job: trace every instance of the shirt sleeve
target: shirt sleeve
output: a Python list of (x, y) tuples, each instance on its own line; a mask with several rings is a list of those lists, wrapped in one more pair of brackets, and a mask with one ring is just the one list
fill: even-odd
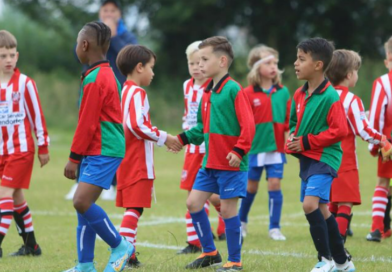
[(291, 103), (290, 117), (289, 122), (289, 134), (290, 134), (294, 133), (297, 125), (297, 120), (296, 103), (295, 99), (294, 97)]
[(129, 109), (129, 113), (126, 122), (127, 128), (139, 139), (150, 140), (148, 141), (156, 142), (158, 146), (163, 146), (166, 141), (167, 137), (167, 133), (158, 129), (157, 127), (152, 126), (149, 114), (145, 109), (147, 104), (149, 106), (148, 99), (146, 92), (136, 91), (130, 100)]
[(38, 91), (35, 83), (33, 80), (29, 79), (26, 84), (25, 99), (26, 106), (27, 110), (27, 114), (29, 115), (30, 124), (34, 131), (35, 135), (37, 139), (38, 151), (39, 154), (49, 154), (48, 148), (50, 141), (46, 125), (45, 117), (44, 117), (41, 105), (38, 94)]
[(286, 132), (290, 130), (289, 126), (290, 118), (291, 106), (291, 102), (292, 102), (290, 98), (289, 98), (287, 102), (286, 109), (285, 127), (285, 130)]
[(189, 81), (185, 81), (183, 85), (184, 102), (184, 113), (182, 119), (182, 128), (184, 131), (189, 129), (189, 126), (187, 122), (186, 117), (188, 113), (188, 105), (186, 95), (186, 86), (188, 82)]
[[(385, 115), (385, 110), (387, 106), (387, 97), (382, 85), (380, 81), (376, 80), (373, 84), (373, 88), (372, 92), (370, 109), (369, 112), (369, 125), (373, 128), (380, 133), (382, 133), (384, 127)], [(370, 142), (369, 147), (369, 151), (373, 153), (378, 153), (379, 145)]]
[(203, 124), (202, 111), (203, 104), (205, 103), (203, 97), (201, 101), (200, 100), (197, 116), (197, 125), (195, 126), (189, 130), (182, 133), (177, 136), (180, 141), (183, 145), (186, 145), (191, 143), (197, 145), (201, 145), (204, 141), (204, 132), (203, 128), (204, 128)]

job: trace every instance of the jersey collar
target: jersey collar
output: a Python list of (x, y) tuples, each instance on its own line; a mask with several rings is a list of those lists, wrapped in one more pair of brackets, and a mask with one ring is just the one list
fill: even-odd
[[(324, 80), (316, 89), (312, 94), (321, 94), (331, 85), (327, 78), (324, 79)], [(302, 88), (301, 90), (302, 92), (306, 92), (308, 90), (309, 86), (307, 81)]]
[(99, 61), (89, 66), (86, 71), (82, 73), (82, 79), (84, 79), (90, 72), (99, 67), (110, 67), (109, 61), (107, 60), (101, 60), (103, 61)]
[(222, 77), (220, 81), (218, 82), (214, 88), (213, 87), (213, 80), (211, 80), (205, 90), (205, 92), (208, 92), (212, 90), (212, 91), (216, 93), (220, 93), (220, 92), (225, 84), (226, 84), (226, 82), (230, 80), (230, 77), (228, 73), (226, 75)]

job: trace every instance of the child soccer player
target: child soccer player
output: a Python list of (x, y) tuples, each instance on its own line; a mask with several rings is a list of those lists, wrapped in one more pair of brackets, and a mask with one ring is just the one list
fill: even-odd
[[(372, 224), (370, 233), (367, 235), (366, 240), (371, 241), (380, 242), (382, 237), (386, 238), (391, 236), (391, 229), (390, 224), (391, 220), (390, 213), (391, 209), (390, 180), (392, 177), (392, 161), (384, 162), (381, 156), (378, 155), (380, 146), (375, 144), (369, 144), (370, 153), (374, 156), (378, 156), (378, 169), (377, 173), (378, 179), (373, 197), (372, 216)], [(392, 36), (385, 44), (386, 58), (384, 61), (385, 65), (389, 72), (376, 79), (373, 84), (369, 118), (370, 126), (379, 132), (385, 135), (390, 142), (392, 139), (392, 56)]]
[[(184, 82), (184, 104), (185, 106), (182, 129), (186, 131), (196, 126), (197, 122), (197, 115), (200, 101), (206, 87), (210, 83), (211, 79), (206, 79), (200, 71), (199, 64), (200, 58), (198, 45), (200, 45), (201, 41), (195, 41), (187, 47), (186, 52), (188, 63), (188, 68), (191, 78)], [(203, 143), (199, 146), (191, 144), (186, 147), (184, 164), (181, 179), (180, 188), (187, 191), (189, 196), (197, 174), (202, 164), (205, 152), (205, 144)], [(201, 252), (201, 244), (193, 224), (189, 211), (188, 210), (185, 217), (186, 221), (187, 240), (188, 246), (177, 252), (179, 254), (185, 254)], [(213, 194), (210, 199), (209, 199), (219, 213), (219, 218), (217, 232), (219, 240), (225, 240), (225, 227), (224, 222), (220, 214), (220, 203), (219, 196)], [(209, 214), (209, 201), (207, 201), (205, 205), (206, 212)]]
[(96, 235), (98, 234), (111, 248), (111, 255), (104, 272), (122, 271), (134, 250), (134, 246), (119, 234), (103, 209), (95, 203), (103, 189), (108, 189), (125, 153), (125, 142), (121, 114), (121, 88), (105, 56), (109, 46), (111, 34), (110, 28), (101, 22), (90, 22), (85, 25), (78, 34), (77, 40), (76, 53), (81, 63), (90, 65), (89, 69), (82, 75), (80, 102), (79, 119), (73, 140), (69, 160), (64, 170), (64, 175), (70, 179), (75, 179), (78, 166), (82, 158), (78, 187), (74, 196), (73, 204), (77, 212), (78, 221), (77, 238), (78, 264), (67, 272), (96, 272), (93, 261)]
[(242, 270), (241, 255), (241, 224), (237, 212), (237, 206), (238, 198), (246, 196), (248, 161), (247, 154), (250, 150), (255, 130), (254, 120), (249, 102), (241, 86), (229, 76), (228, 71), (234, 57), (231, 45), (225, 37), (216, 36), (203, 40), (199, 46), (200, 60), (199, 67), (204, 76), (212, 79), (205, 91), (198, 109), (197, 125), (191, 129), (179, 135), (178, 139), (185, 145), (191, 143), (197, 145), (205, 142), (206, 152), (202, 167), (199, 171), (192, 189), (187, 201), (187, 206), (204, 252), (194, 261), (185, 267), (191, 269), (220, 265), (222, 261), (221, 257), (215, 246), (207, 214), (203, 208), (205, 203), (213, 193), (220, 195), (221, 203), (221, 213), (226, 225), (226, 235), (229, 255), (227, 263), (216, 271), (224, 271)]
[(0, 125), (1, 129), (0, 142), (0, 174), (1, 178), (0, 189), (0, 259), (2, 255), (1, 244), (8, 230), (13, 217), (17, 225), (19, 233), (23, 240), (23, 246), (10, 256), (41, 256), (41, 249), (36, 242), (31, 214), (22, 189), (29, 189), (34, 160), (35, 144), (32, 135), (33, 130), (36, 136), (38, 147), (38, 158), (42, 167), (49, 162), (49, 153), (48, 149), (49, 139), (44, 116), (41, 107), (36, 84), (32, 79), (21, 73), (16, 66), (19, 55), (17, 51), (17, 40), (11, 33), (5, 30), (0, 30)]
[(268, 183), (269, 202), (269, 214), (270, 218), (269, 235), (273, 240), (287, 240), (280, 230), (280, 222), (283, 200), (283, 196), (281, 190), (281, 180), (283, 177), (283, 168), (286, 161), (284, 150), (287, 137), (290, 112), (290, 94), (286, 87), (281, 85), (281, 76), (282, 72), (278, 68), (278, 53), (275, 49), (262, 45), (252, 49), (248, 57), (248, 65), (251, 69), (248, 75), (248, 80), (249, 86), (244, 90), (248, 97), (253, 111), (256, 127), (256, 132), (249, 155), (249, 165), (247, 194), (246, 198), (242, 199), (239, 212), (242, 228), (243, 237), (246, 237), (247, 231), (248, 214), (258, 190), (259, 182), (264, 168), (266, 171), (266, 179)]
[[(145, 208), (151, 208), (151, 198), (153, 187), (153, 182), (155, 178), (153, 159), (153, 146), (156, 142), (158, 146), (167, 145), (169, 149), (182, 148), (175, 137), (168, 134), (152, 126), (149, 113), (150, 107), (146, 91), (138, 86), (149, 86), (154, 76), (153, 69), (156, 60), (156, 56), (152, 51), (145, 47), (140, 45), (128, 45), (121, 50), (116, 61), (119, 69), (123, 75), (128, 76), (122, 91), (123, 126), (125, 133), (126, 150), (124, 159), (117, 172), (117, 181), (118, 179), (116, 206), (126, 208), (120, 229), (120, 235), (124, 236), (127, 240), (135, 246), (137, 233), (137, 224)], [(137, 267), (141, 265), (134, 253), (127, 264), (131, 267)]]
[(290, 115), (290, 136), (287, 143), (286, 152), (292, 154), (299, 159), (300, 164), (301, 192), (301, 200), (303, 204), (303, 209), (310, 226), (310, 231), (315, 247), (318, 252), (319, 261), (311, 271), (315, 272), (342, 271), (355, 271), (354, 265), (345, 252), (343, 240), (339, 233), (339, 229), (334, 216), (329, 212), (327, 205), (329, 201), (332, 181), (336, 176), (341, 163), (342, 153), (340, 142), (347, 134), (347, 122), (339, 96), (328, 80), (323, 75), (331, 60), (334, 48), (327, 40), (320, 38), (311, 38), (300, 43), (297, 47), (297, 59), (294, 64), (296, 74), (298, 79), (307, 81), (304, 86), (295, 92)]
[(332, 183), (329, 209), (335, 216), (339, 227), (339, 231), (345, 242), (346, 240), (347, 230), (349, 222), (351, 219), (351, 212), (353, 205), (360, 205), (361, 201), (359, 185), (358, 164), (356, 154), (356, 146), (355, 135), (372, 144), (379, 145), (387, 150), (392, 148), (386, 137), (370, 127), (367, 119), (362, 101), (359, 97), (348, 90), (355, 87), (358, 77), (358, 71), (361, 65), (361, 59), (357, 52), (346, 50), (336, 50), (333, 54), (332, 60), (326, 72), (326, 75), (337, 91), (344, 108), (349, 128), (349, 132), (344, 138), (341, 143), (343, 153), (342, 162), (338, 172), (338, 176)]

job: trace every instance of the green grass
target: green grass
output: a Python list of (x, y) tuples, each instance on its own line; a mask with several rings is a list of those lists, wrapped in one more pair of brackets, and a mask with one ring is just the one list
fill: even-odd
[[(50, 164), (41, 170), (36, 162), (30, 190), (25, 193), (33, 214), (34, 225), (38, 241), (44, 251), (41, 258), (12, 258), (7, 255), (18, 249), (22, 242), (17, 233), (13, 223), (2, 245), (4, 256), (0, 261), (0, 271), (62, 271), (72, 266), (77, 257), (75, 236), (76, 216), (71, 202), (63, 199), (73, 182), (63, 178), (63, 168), (67, 160), (71, 138), (69, 134), (52, 134), (51, 159)], [(288, 237), (286, 242), (276, 242), (268, 239), (268, 210), (266, 184), (262, 183), (255, 202), (250, 214), (249, 233), (243, 248), (243, 264), (246, 271), (310, 271), (316, 262), (316, 253), (309, 232), (307, 222), (304, 216), (299, 198), (298, 162), (289, 156), (283, 183), (284, 203), (282, 221), (282, 232)], [(195, 255), (181, 256), (176, 255), (176, 249), (184, 246), (186, 240), (185, 223), (177, 220), (184, 217), (186, 192), (179, 189), (179, 183), (183, 159), (183, 154), (175, 155), (165, 152), (164, 148), (156, 148), (155, 162), (157, 179), (155, 183), (157, 202), (143, 214), (138, 231), (138, 241), (142, 244), (136, 248), (140, 254), (139, 258), (144, 266), (137, 271), (185, 271), (184, 266), (193, 259)], [(362, 197), (363, 205), (354, 208), (353, 230), (355, 237), (349, 238), (346, 245), (352, 254), (358, 271), (390, 271), (392, 238), (378, 243), (370, 243), (365, 240), (371, 221), (371, 199), (376, 179), (376, 160), (368, 155), (365, 143), (358, 143)], [(107, 261), (109, 254), (106, 243), (99, 240), (96, 243), (95, 259), (98, 271), (102, 271)], [(123, 210), (115, 207), (114, 203), (99, 201), (99, 205), (103, 206), (116, 225), (120, 224)], [(227, 254), (225, 242), (216, 242), (217, 247), (226, 260)], [(212, 225), (216, 228), (216, 211), (211, 212)], [(169, 217), (173, 219), (171, 223), (153, 224)], [(152, 245), (171, 246), (171, 249), (152, 248)]]

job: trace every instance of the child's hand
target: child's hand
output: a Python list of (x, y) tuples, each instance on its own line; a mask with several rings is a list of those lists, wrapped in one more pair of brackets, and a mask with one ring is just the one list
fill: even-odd
[(165, 144), (170, 152), (177, 153), (182, 150), (183, 145), (180, 142), (177, 137), (172, 135), (168, 134), (167, 139), (165, 143)]
[(380, 152), (382, 157), (382, 161), (385, 162), (389, 161), (391, 160), (392, 152), (392, 144), (387, 140), (386, 136), (383, 135), (382, 137), (381, 144), (380, 144), (382, 148), (381, 148)]
[(64, 172), (64, 176), (69, 179), (75, 180), (76, 178), (76, 173), (78, 166), (79, 165), (73, 162), (69, 161), (65, 167)]
[(240, 158), (235, 154), (231, 152), (227, 155), (226, 159), (229, 160), (229, 164), (231, 167), (235, 167), (237, 168), (239, 167), (241, 162), (241, 158)]
[(49, 154), (38, 154), (38, 158), (40, 162), (41, 168), (47, 164), (49, 162), (50, 158)]
[[(301, 152), (303, 151), (301, 145), (301, 139), (298, 137), (293, 137), (291, 134), (290, 137), (288, 141), (287, 146), (290, 151), (297, 152)], [(291, 140), (290, 142), (290, 138), (292, 138)]]

